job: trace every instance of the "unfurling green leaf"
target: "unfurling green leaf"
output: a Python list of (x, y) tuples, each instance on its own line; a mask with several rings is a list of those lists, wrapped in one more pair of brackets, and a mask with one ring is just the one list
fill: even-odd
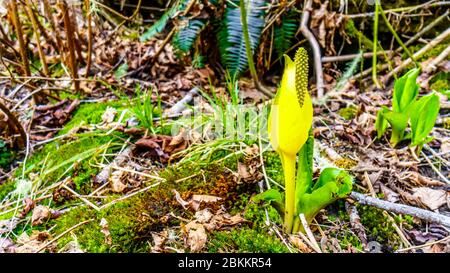
[(439, 113), (440, 105), (439, 96), (433, 93), (420, 99), (415, 103), (411, 112), (411, 129), (412, 141), (411, 146), (421, 146), (431, 140), (428, 136), (434, 126), (437, 117)]
[(390, 111), (383, 114), (384, 118), (388, 121), (392, 128), (392, 132), (390, 141), (391, 145), (395, 147), (398, 143), (404, 139), (404, 134), (406, 127), (407, 127), (409, 118), (407, 114)]
[(400, 78), (396, 80), (394, 85), (393, 102), (393, 112), (404, 113), (412, 103), (416, 100), (419, 90), (419, 86), (416, 82), (417, 77), (420, 71), (420, 70), (416, 68), (409, 71), (404, 75)]

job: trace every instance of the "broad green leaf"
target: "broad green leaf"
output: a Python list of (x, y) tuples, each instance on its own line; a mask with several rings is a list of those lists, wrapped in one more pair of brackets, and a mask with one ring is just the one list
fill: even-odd
[(408, 123), (409, 118), (407, 114), (403, 113), (393, 112), (387, 112), (383, 114), (384, 118), (388, 121), (392, 128), (392, 132), (390, 141), (393, 146), (395, 147), (398, 143), (404, 139), (404, 133)]
[(343, 198), (350, 194), (352, 189), (352, 178), (346, 171), (335, 168), (325, 168), (322, 172), (317, 182), (314, 186), (312, 192), (304, 194), (298, 205), (299, 209), (299, 213), (304, 213), (308, 222), (310, 222), (320, 210), (340, 198)]
[(414, 102), (418, 94), (419, 86), (416, 82), (417, 77), (420, 71), (420, 70), (416, 68), (409, 71), (404, 75), (401, 78), (397, 79), (394, 85), (393, 100), (393, 112), (404, 112), (410, 104)]
[(411, 120), (412, 146), (423, 145), (427, 139), (428, 135), (434, 127), (436, 119), (439, 113), (440, 106), (439, 97), (434, 93), (423, 97), (416, 102), (411, 113)]
[(281, 203), (283, 203), (283, 199), (281, 194), (278, 190), (274, 189), (270, 189), (266, 191), (258, 194), (251, 198), (255, 202), (257, 202), (263, 201), (268, 202), (273, 201)]

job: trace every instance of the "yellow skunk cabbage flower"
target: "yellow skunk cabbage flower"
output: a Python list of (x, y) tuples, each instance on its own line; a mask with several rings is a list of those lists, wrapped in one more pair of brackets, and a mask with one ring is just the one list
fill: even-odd
[(285, 228), (286, 232), (290, 233), (292, 228), (295, 209), (295, 173), (296, 155), (307, 140), (312, 123), (313, 113), (313, 109), (311, 99), (307, 89), (308, 77), (308, 57), (305, 48), (299, 48), (296, 53), (294, 62), (285, 54), (285, 69), (282, 78), (281, 85), (272, 104), (268, 122), (268, 127), (269, 139), (272, 146), (280, 155), (283, 167), (285, 179)]

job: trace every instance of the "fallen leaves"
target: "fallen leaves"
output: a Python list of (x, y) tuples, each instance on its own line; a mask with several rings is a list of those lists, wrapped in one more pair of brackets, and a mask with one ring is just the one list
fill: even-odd
[(143, 156), (151, 157), (163, 163), (165, 163), (169, 161), (171, 155), (172, 155), (187, 148), (187, 142), (182, 135), (178, 135), (174, 137), (170, 136), (160, 135), (155, 135), (153, 136), (149, 136), (139, 139), (135, 144), (136, 147), (135, 152), (141, 152)]
[(57, 217), (60, 216), (60, 212), (53, 210), (46, 206), (40, 205), (34, 208), (31, 219), (32, 225), (33, 226), (41, 225), (42, 224), (49, 220)]
[(207, 242), (207, 232), (213, 232), (211, 231), (222, 229), (223, 227), (227, 227), (236, 225), (242, 223), (246, 221), (243, 217), (238, 214), (234, 215), (233, 216), (219, 209), (214, 216), (207, 207), (206, 209), (196, 212), (194, 220), (185, 225), (182, 229), (184, 236), (185, 242), (190, 251), (194, 252), (198, 252), (202, 250), (205, 246)]
[(436, 190), (426, 187), (419, 187), (413, 189), (413, 196), (417, 198), (422, 203), (426, 206), (431, 210), (436, 210), (440, 207), (445, 204), (447, 204), (447, 199), (449, 198), (449, 194), (445, 191), (441, 190)]

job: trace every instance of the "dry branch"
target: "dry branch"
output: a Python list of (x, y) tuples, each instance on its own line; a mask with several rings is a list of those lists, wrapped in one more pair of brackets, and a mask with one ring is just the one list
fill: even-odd
[(359, 193), (355, 192), (351, 192), (350, 198), (360, 203), (360, 204), (373, 206), (384, 210), (400, 214), (404, 214), (412, 216), (426, 221), (433, 222), (444, 225), (445, 226), (450, 227), (450, 217), (445, 216), (434, 212), (423, 209), (402, 204), (398, 204), (386, 201)]
[(309, 20), (311, 9), (312, 11), (312, 0), (307, 0), (304, 7), (301, 20), (300, 29), (303, 35), (309, 42), (313, 50), (314, 62), (315, 66), (316, 80), (317, 94), (318, 98), (322, 98), (324, 94), (324, 85), (323, 72), (321, 55), (320, 48), (319, 44), (313, 34), (309, 29), (307, 25)]

